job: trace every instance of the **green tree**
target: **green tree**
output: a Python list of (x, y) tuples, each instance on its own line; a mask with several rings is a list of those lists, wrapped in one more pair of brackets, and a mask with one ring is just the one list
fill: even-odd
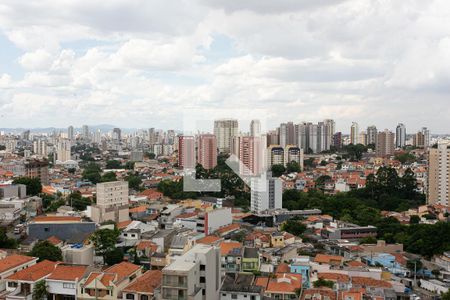
[(280, 164), (274, 164), (271, 169), (273, 178), (274, 177), (280, 177), (286, 170), (284, 166)]
[(419, 224), (420, 220), (420, 217), (418, 215), (414, 215), (410, 217), (410, 224)]
[(286, 166), (286, 169), (288, 173), (297, 172), (297, 173), (301, 171), (301, 169), (299, 163), (295, 161), (290, 161), (292, 162), (288, 162)]
[(47, 288), (46, 281), (44, 280), (39, 280), (34, 286), (32, 293), (32, 300), (41, 300), (46, 299), (48, 293)]
[(31, 256), (38, 257), (40, 261), (44, 260), (57, 261), (61, 261), (62, 259), (62, 254), (61, 249), (55, 246), (48, 241), (44, 240), (37, 243), (32, 249), (30, 253)]
[(330, 176), (326, 175), (321, 175), (321, 176), (317, 178), (315, 182), (316, 188), (323, 191), (325, 188), (325, 184), (326, 182), (331, 180), (332, 178)]
[(127, 180), (130, 188), (135, 190), (139, 190), (141, 183), (142, 185), (142, 180), (140, 176), (139, 175), (131, 174), (127, 177)]
[(106, 264), (111, 266), (112, 265), (122, 262), (124, 257), (124, 254), (122, 250), (118, 248), (112, 248), (114, 249), (107, 250), (105, 253), (105, 258), (104, 256), (105, 262)]
[(81, 193), (78, 191), (71, 193), (68, 198), (68, 202), (75, 210), (82, 211), (86, 210), (87, 206), (91, 205), (91, 201), (88, 198), (82, 197)]
[(408, 260), (406, 266), (412, 273), (419, 271), (423, 268), (423, 265), (420, 259), (411, 259), (413, 260)]
[(334, 286), (334, 282), (332, 281), (326, 280), (322, 278), (319, 278), (318, 280), (313, 283), (314, 288), (318, 288), (323, 287), (331, 288), (331, 290)]
[(375, 244), (377, 243), (377, 239), (374, 237), (365, 237), (367, 238), (363, 238), (358, 242), (361, 244)]
[(281, 228), (282, 230), (292, 234), (296, 236), (300, 236), (301, 235), (306, 231), (307, 227), (298, 220), (292, 220), (292, 219), (283, 223), (282, 227)]
[(117, 160), (108, 160), (106, 163), (106, 169), (121, 169), (122, 167), (121, 162)]
[(129, 170), (133, 170), (135, 165), (135, 162), (133, 161), (129, 161), (125, 163), (125, 168)]
[(108, 182), (117, 181), (117, 178), (115, 172), (110, 171), (112, 172), (107, 172), (101, 176), (101, 180), (99, 181), (104, 182)]
[(99, 229), (92, 234), (90, 238), (94, 245), (96, 254), (103, 257), (105, 262), (106, 260), (106, 253), (110, 251), (115, 249), (115, 246), (117, 242), (117, 240), (120, 234), (119, 230), (115, 229), (114, 230), (108, 229)]
[(441, 294), (441, 300), (450, 300), (450, 290), (449, 290), (446, 292)]
[(7, 232), (5, 227), (0, 227), (0, 248), (9, 249), (15, 249), (18, 247), (18, 243), (16, 239), (12, 238), (10, 238), (7, 236)]
[(84, 169), (82, 175), (83, 179), (87, 180), (93, 183), (94, 184), (99, 183), (101, 180), (101, 169), (99, 165), (93, 162), (90, 162)]
[(26, 187), (27, 195), (35, 196), (41, 193), (42, 189), (40, 178), (20, 177), (13, 181), (13, 184), (22, 184), (26, 185)]

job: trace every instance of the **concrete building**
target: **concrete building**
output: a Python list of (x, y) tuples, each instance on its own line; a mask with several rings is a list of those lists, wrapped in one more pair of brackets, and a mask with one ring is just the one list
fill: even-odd
[(6, 289), (6, 278), (11, 275), (17, 272), (27, 268), (36, 264), (38, 260), (38, 258), (28, 256), (20, 255), (10, 255), (0, 260), (0, 293)]
[(231, 208), (225, 208), (215, 209), (211, 211), (202, 213), (198, 215), (197, 222), (196, 231), (202, 233), (209, 235), (221, 228), (232, 224), (232, 212)]
[(183, 255), (176, 258), (176, 260), (162, 270), (162, 277), (161, 296), (163, 300), (181, 299), (204, 300), (214, 300), (219, 299), (219, 294), (221, 283), (221, 273), (220, 252), (219, 248), (214, 247), (202, 244), (198, 244)]
[(41, 182), (42, 185), (48, 185), (49, 183), (48, 168), (49, 164), (47, 160), (28, 159), (24, 163), (24, 172), (23, 176), (33, 178), (39, 178)]
[(278, 145), (272, 145), (274, 146), (270, 146), (268, 150), (268, 161), (267, 166), (269, 169), (274, 165), (280, 164), (283, 165), (286, 163), (284, 161), (285, 157), (284, 152), (284, 148)]
[(197, 153), (198, 163), (201, 164), (206, 170), (212, 169), (217, 166), (217, 140), (215, 135), (209, 134), (203, 134), (198, 136), (198, 142)]
[(234, 119), (223, 119), (219, 120), (214, 120), (214, 134), (217, 139), (217, 143), (219, 152), (230, 153), (231, 149), (232, 138), (238, 134), (238, 120)]
[(268, 175), (266, 179), (254, 178), (251, 181), (251, 211), (255, 213), (260, 213), (265, 210), (282, 208), (282, 181), (278, 178), (274, 178)]
[(44, 157), (46, 157), (48, 156), (47, 143), (44, 139), (38, 139), (33, 142), (33, 152), (37, 155)]
[(67, 130), (67, 138), (71, 141), (73, 141), (75, 137), (74, 134), (74, 128), (73, 126), (69, 126)]
[(92, 265), (94, 261), (94, 248), (92, 244), (87, 245), (81, 244), (68, 244), (61, 248), (63, 260), (66, 263), (81, 265)]
[(17, 184), (13, 185), (10, 185), (0, 186), (0, 199), (5, 198), (17, 198), (21, 199), (26, 197), (26, 185), (22, 184)]
[(359, 137), (359, 127), (358, 123), (354, 122), (353, 122), (351, 126), (350, 135), (350, 143), (356, 145), (358, 143)]
[(97, 203), (91, 207), (91, 219), (98, 224), (106, 221), (115, 221), (116, 223), (129, 220), (129, 212), (128, 195), (129, 191), (128, 186), (128, 182), (124, 181), (113, 181), (115, 182), (98, 183), (96, 186), (96, 191)]
[(433, 148), (429, 149), (429, 160), (428, 183), (428, 195), (427, 199), (429, 204), (433, 204), (438, 203), (447, 206), (450, 204), (450, 150), (447, 143), (440, 143), (437, 149)]
[(397, 148), (401, 148), (405, 146), (406, 144), (406, 127), (403, 123), (399, 123), (396, 128), (396, 146)]
[(390, 156), (394, 155), (395, 146), (394, 141), (395, 137), (394, 133), (390, 131), (387, 128), (383, 131), (378, 133), (376, 148), (376, 154), (381, 157)]
[(28, 223), (27, 232), (30, 239), (45, 240), (51, 236), (55, 236), (61, 240), (76, 243), (82, 242), (86, 238), (95, 231), (96, 228), (95, 223), (82, 221), (81, 217), (63, 216), (38, 216)]
[(430, 143), (430, 130), (426, 127), (422, 127), (421, 132), (424, 138), (424, 148), (427, 148), (431, 146)]
[(378, 131), (376, 126), (374, 125), (370, 125), (372, 126), (368, 126), (366, 134), (366, 144), (368, 145), (372, 145), (370, 144), (376, 145), (377, 143)]
[(252, 120), (250, 124), (250, 136), (255, 137), (259, 137), (261, 134), (261, 125), (260, 121), (255, 119), (256, 120)]
[(58, 141), (56, 147), (56, 161), (58, 161), (62, 163), (67, 161), (71, 160), (71, 144), (70, 140), (66, 139), (62, 139)]
[(231, 149), (231, 153), (237, 156), (241, 164), (239, 167), (240, 174), (247, 175), (258, 175), (262, 172), (265, 167), (264, 144), (261, 137), (245, 136), (234, 136)]
[(284, 160), (285, 164), (286, 164), (293, 161), (297, 162), (299, 165), (301, 170), (303, 170), (304, 162), (304, 156), (303, 149), (300, 148), (294, 145), (287, 145), (284, 152), (285, 152), (285, 158)]
[(195, 140), (193, 136), (179, 136), (179, 140), (178, 159), (178, 164), (179, 168), (191, 168), (189, 169), (195, 168), (196, 163), (195, 150)]

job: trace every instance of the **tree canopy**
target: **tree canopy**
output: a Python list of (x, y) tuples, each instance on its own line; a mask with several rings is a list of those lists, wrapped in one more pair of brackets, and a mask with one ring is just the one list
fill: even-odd
[(19, 177), (13, 181), (13, 184), (22, 184), (26, 185), (26, 189), (27, 195), (35, 196), (36, 195), (40, 194), (42, 191), (42, 187), (41, 182), (39, 178), (21, 177)]
[(62, 261), (62, 254), (61, 249), (55, 246), (48, 241), (44, 240), (37, 243), (32, 249), (30, 253), (31, 256), (38, 257), (40, 261), (44, 260), (57, 261)]

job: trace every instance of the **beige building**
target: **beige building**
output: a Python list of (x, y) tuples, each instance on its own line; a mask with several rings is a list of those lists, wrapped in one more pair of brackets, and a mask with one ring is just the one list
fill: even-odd
[(437, 149), (433, 148), (429, 149), (429, 163), (428, 186), (428, 203), (431, 204), (439, 203), (443, 205), (448, 206), (450, 202), (450, 197), (449, 193), (450, 189), (450, 150), (447, 143), (443, 143), (439, 144)]
[(381, 157), (390, 156), (394, 155), (395, 145), (395, 134), (387, 129), (385, 129), (385, 130), (378, 133), (376, 148), (376, 152), (377, 156)]
[(232, 138), (238, 135), (238, 120), (234, 119), (223, 119), (219, 120), (214, 120), (214, 134), (217, 139), (217, 145), (219, 152), (224, 153), (230, 153), (231, 149)]
[(91, 219), (97, 223), (102, 223), (106, 221), (110, 221), (121, 222), (129, 220), (128, 188), (128, 182), (124, 181), (113, 181), (115, 182), (98, 183), (96, 186), (96, 190), (97, 204), (91, 207)]
[(200, 300), (219, 299), (219, 294), (221, 282), (220, 276), (221, 272), (220, 252), (218, 248), (202, 244), (198, 244), (183, 255), (179, 257), (173, 262), (162, 270), (163, 277), (162, 282), (161, 293), (162, 299), (177, 299)]

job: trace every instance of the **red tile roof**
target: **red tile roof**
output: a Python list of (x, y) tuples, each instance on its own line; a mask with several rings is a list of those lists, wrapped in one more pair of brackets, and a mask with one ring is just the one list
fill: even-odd
[(147, 294), (153, 294), (155, 289), (161, 285), (162, 276), (162, 272), (159, 270), (150, 270), (145, 273), (141, 276), (136, 279), (132, 282), (126, 287), (124, 289), (125, 292), (135, 292)]
[(276, 273), (290, 273), (290, 269), (288, 264), (284, 263), (280, 263), (276, 269)]
[(156, 244), (149, 240), (142, 240), (137, 244), (136, 249), (139, 250), (144, 250), (148, 248), (150, 248), (152, 252), (156, 252), (158, 247)]
[(219, 244), (221, 255), (224, 256), (231, 252), (234, 249), (243, 247), (242, 246), (242, 244), (238, 242), (226, 242), (224, 241)]
[(12, 275), (7, 278), (9, 280), (16, 280), (34, 282), (52, 273), (58, 263), (46, 260), (44, 260), (30, 267), (20, 271)]
[(210, 235), (208, 236), (206, 236), (198, 240), (197, 239), (197, 244), (209, 244), (207, 245), (213, 244), (222, 239), (216, 236)]
[(48, 279), (65, 281), (75, 281), (78, 279), (82, 278), (85, 272), (86, 272), (87, 266), (77, 265), (72, 265), (58, 264), (52, 273), (48, 278)]
[(0, 273), (2, 273), (13, 268), (19, 267), (20, 266), (26, 263), (28, 263), (36, 259), (36, 258), (28, 256), (20, 255), (10, 255), (0, 260)]
[(55, 236), (52, 236), (48, 238), (47, 237), (47, 241), (56, 246), (57, 245), (61, 243), (62, 243), (62, 239), (61, 241), (59, 238)]
[(330, 280), (330, 281), (347, 283), (350, 282), (350, 277), (347, 275), (346, 274), (334, 273), (322, 272), (324, 273), (318, 273), (318, 277), (319, 279)]
[(285, 273), (281, 274), (277, 274), (277, 278), (270, 279), (266, 289), (266, 293), (272, 293), (291, 294), (296, 292), (296, 290), (302, 288), (302, 279), (300, 274), (288, 274)]
[(38, 216), (33, 219), (34, 222), (81, 222), (81, 217), (69, 216)]
[(386, 281), (380, 280), (364, 277), (359, 277), (355, 276), (353, 277), (352, 278), (352, 285), (355, 286), (367, 287), (367, 286), (371, 287), (375, 287), (392, 288), (392, 284)]
[(340, 256), (329, 255), (321, 254), (317, 254), (314, 260), (314, 262), (319, 263), (325, 263), (336, 262), (340, 263), (342, 262), (344, 258)]
[(119, 229), (123, 229), (125, 228), (132, 223), (132, 220), (126, 220), (128, 221), (124, 221), (117, 223), (117, 228)]
[(120, 278), (127, 277), (129, 276), (141, 268), (140, 266), (127, 262), (123, 261), (122, 263), (116, 264), (105, 270), (105, 273), (116, 273), (118, 274)]

